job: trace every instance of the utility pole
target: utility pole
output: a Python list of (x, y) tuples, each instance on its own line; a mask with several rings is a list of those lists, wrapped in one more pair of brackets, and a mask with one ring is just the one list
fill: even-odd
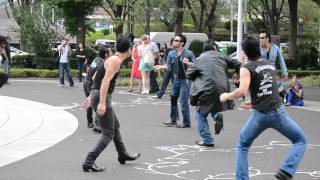
[(241, 47), (241, 43), (243, 35), (243, 0), (238, 0), (238, 20), (237, 24), (238, 22), (237, 29), (237, 56), (238, 60), (240, 59)]
[(233, 26), (233, 15), (234, 17), (233, 12), (233, 0), (230, 0), (230, 4), (231, 2), (230, 7), (230, 31), (231, 29), (230, 41), (233, 42), (233, 36), (234, 32), (232, 31), (234, 31)]

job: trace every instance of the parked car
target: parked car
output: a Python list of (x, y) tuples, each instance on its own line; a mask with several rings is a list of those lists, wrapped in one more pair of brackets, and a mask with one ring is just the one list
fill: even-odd
[(10, 45), (10, 53), (11, 57), (25, 55), (29, 55), (29, 53), (25, 52), (14, 47), (11, 47)]

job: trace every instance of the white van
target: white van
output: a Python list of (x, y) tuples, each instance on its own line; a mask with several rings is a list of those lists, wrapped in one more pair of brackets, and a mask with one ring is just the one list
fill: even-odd
[[(166, 43), (169, 44), (171, 39), (174, 37), (175, 33), (176, 32), (150, 32), (150, 39), (154, 42), (158, 44)], [(187, 38), (187, 42), (185, 46), (187, 48), (189, 47), (190, 43), (194, 40), (199, 40), (204, 42), (208, 40), (208, 37), (206, 33), (181, 33)]]
[(97, 39), (95, 43), (96, 46), (102, 46), (100, 45), (106, 46), (106, 45), (111, 47), (111, 48), (115, 47), (116, 41), (107, 39)]

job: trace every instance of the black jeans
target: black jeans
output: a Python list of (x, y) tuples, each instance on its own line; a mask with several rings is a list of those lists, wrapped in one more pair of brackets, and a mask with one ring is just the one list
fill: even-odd
[(164, 94), (166, 90), (170, 80), (171, 79), (173, 85), (173, 71), (165, 70), (163, 78), (163, 82), (162, 82), (160, 90), (157, 94), (158, 97), (162, 97)]
[[(159, 91), (159, 87), (157, 82), (156, 77), (154, 70), (153, 70), (151, 71), (150, 72), (150, 92), (155, 92)], [(154, 66), (155, 65), (158, 65), (159, 63), (158, 61), (160, 60), (156, 59), (155, 62)]]
[[(119, 156), (123, 156), (123, 155), (127, 154), (126, 149), (122, 140), (120, 132), (120, 125), (115, 113), (111, 105), (111, 94), (107, 94), (106, 105), (106, 112), (103, 116), (99, 118), (102, 131), (102, 135), (95, 147), (88, 154), (85, 160), (86, 163), (93, 164), (102, 151), (106, 148), (109, 143), (113, 140), (117, 151)], [(100, 91), (98, 90), (92, 90), (91, 97), (92, 95), (91, 100), (93, 108), (96, 111), (99, 101)]]
[[(85, 80), (83, 83), (83, 89), (86, 97), (88, 97), (90, 95), (91, 87), (91, 82)], [(87, 110), (87, 120), (88, 124), (93, 123), (93, 111), (91, 105)]]

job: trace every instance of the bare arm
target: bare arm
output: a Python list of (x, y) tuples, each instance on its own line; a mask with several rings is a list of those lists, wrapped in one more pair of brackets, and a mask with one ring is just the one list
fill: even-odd
[(240, 84), (238, 89), (234, 90), (234, 91), (229, 93), (225, 93), (221, 94), (220, 99), (221, 102), (224, 102), (228, 100), (233, 100), (247, 95), (248, 93), (251, 79), (250, 72), (247, 68), (241, 68), (240, 71)]

